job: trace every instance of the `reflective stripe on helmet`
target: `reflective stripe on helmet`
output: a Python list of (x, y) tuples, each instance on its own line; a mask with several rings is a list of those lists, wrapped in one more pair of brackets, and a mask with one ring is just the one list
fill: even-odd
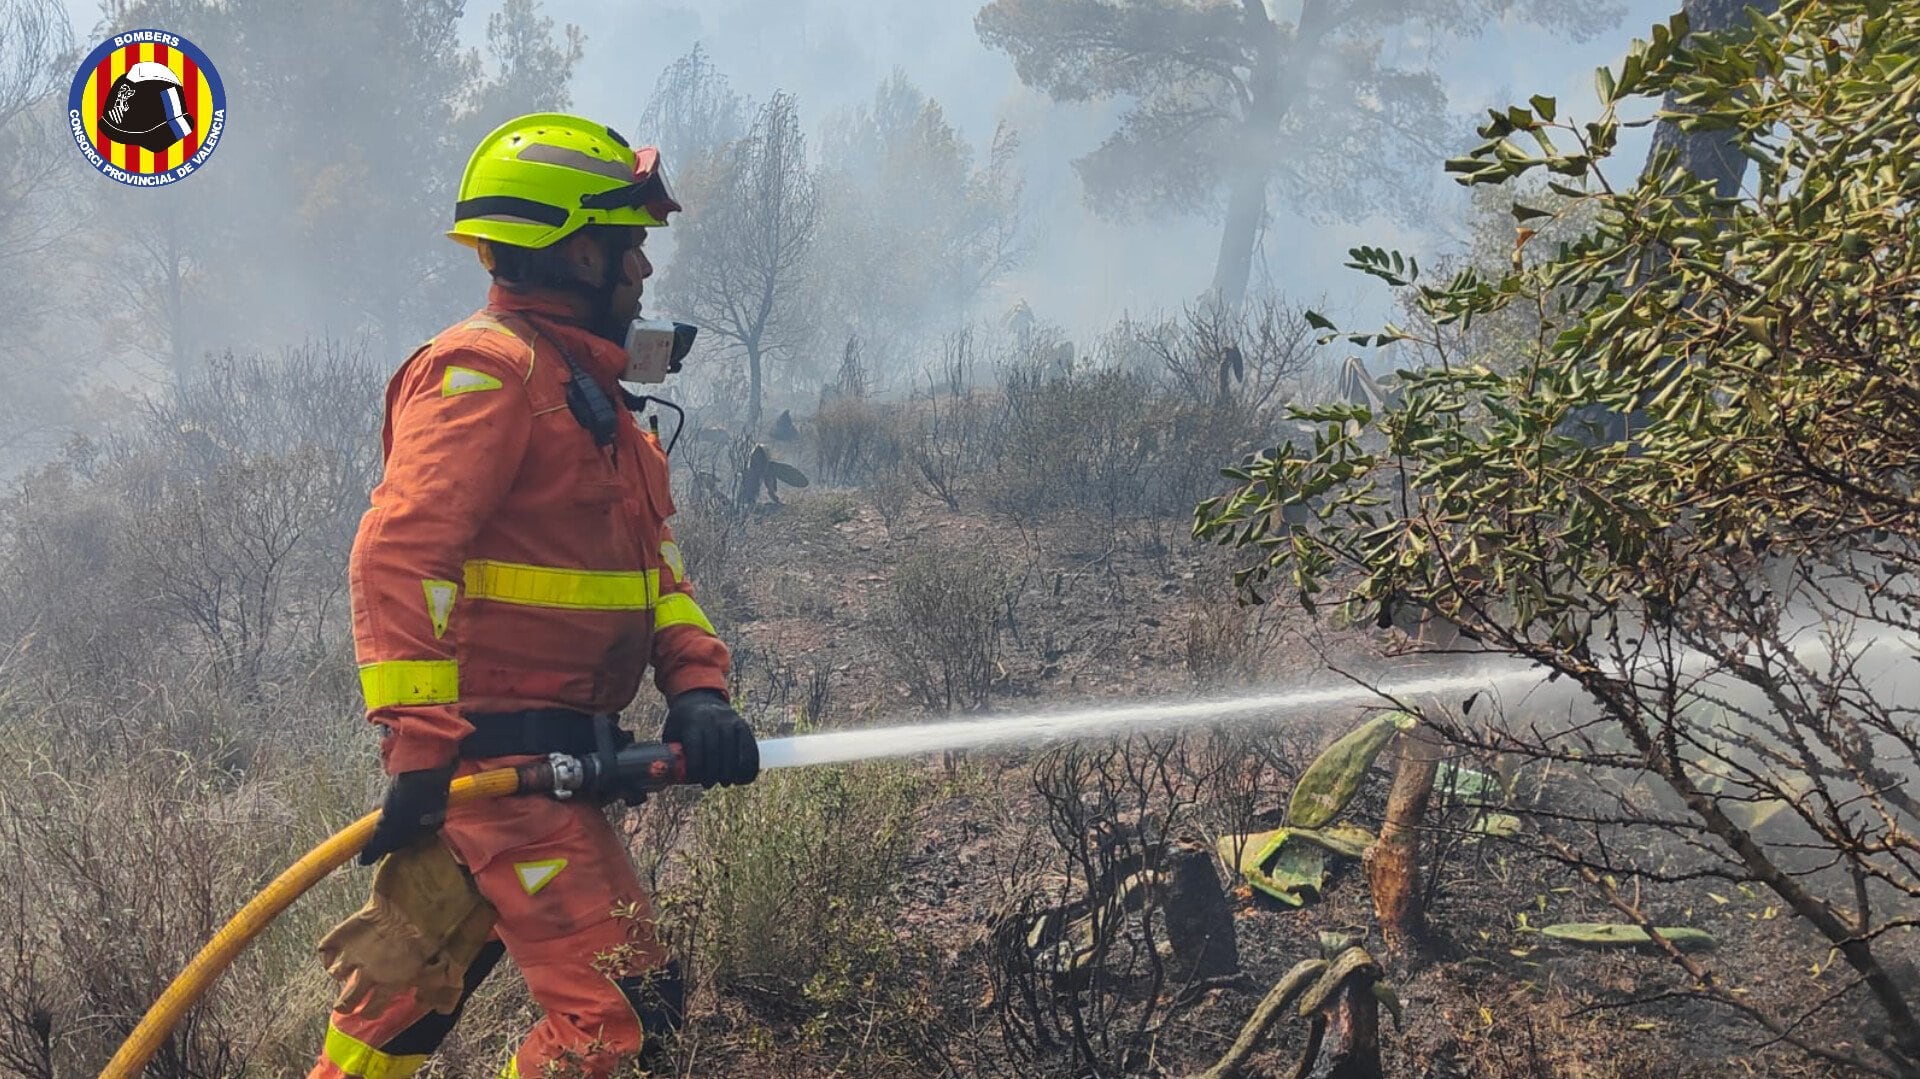
[(570, 216), (568, 210), (529, 199), (513, 196), (491, 195), (465, 199), (456, 203), (454, 218), (456, 222), (473, 219), (505, 220), (510, 219), (554, 227), (566, 224)]
[(455, 703), (459, 700), (457, 662), (449, 660), (397, 660), (364, 664), (359, 667), (360, 681), (368, 710), (406, 705)]
[[(633, 178), (633, 166), (629, 163), (612, 160), (579, 150), (545, 143), (530, 142), (516, 154), (518, 160), (579, 169), (623, 182), (630, 182)], [(618, 141), (609, 130), (607, 136)]]

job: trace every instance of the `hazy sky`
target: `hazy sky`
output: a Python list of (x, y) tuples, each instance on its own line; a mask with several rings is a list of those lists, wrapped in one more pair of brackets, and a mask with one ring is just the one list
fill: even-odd
[[(1116, 224), (1095, 218), (1083, 208), (1071, 161), (1100, 143), (1119, 107), (1057, 105), (1020, 84), (1007, 57), (982, 45), (972, 27), (982, 0), (708, 0), (702, 3), (632, 3), (619, 0), (546, 0), (548, 14), (585, 30), (588, 50), (575, 79), (575, 104), (581, 111), (631, 128), (660, 68), (700, 40), (740, 90), (759, 98), (778, 88), (796, 91), (810, 120), (869, 99), (876, 85), (895, 67), (904, 68), (976, 146), (984, 145), (998, 120), (1010, 120), (1023, 136), (1030, 216), (1043, 230), (1027, 265), (998, 289), (1004, 305), (1025, 296), (1039, 314), (1084, 332), (1104, 326), (1124, 311), (1176, 306), (1209, 286), (1219, 237), (1215, 223), (1189, 220)], [(1478, 39), (1438, 43), (1453, 105), (1461, 112), (1508, 104), (1537, 92), (1557, 94), (1565, 111), (1592, 114), (1594, 67), (1621, 56), (1629, 40), (1678, 9), (1678, 0), (1625, 0), (1619, 31), (1578, 45), (1524, 25), (1490, 25)], [(1413, 234), (1383, 220), (1336, 226), (1316, 225), (1281, 212), (1264, 238), (1265, 269), (1284, 290), (1306, 300), (1326, 296), (1333, 308), (1384, 316), (1384, 292), (1340, 266), (1351, 245), (1401, 243), (1423, 254), (1449, 245), (1445, 232)], [(1443, 197), (1464, 208), (1464, 192), (1442, 177), (1438, 160), (1432, 168)], [(494, 3), (477, 0), (468, 9), (476, 40)], [(1461, 213), (1435, 215), (1458, 239)], [(1469, 129), (1460, 138), (1462, 151), (1473, 139)]]
[[(1022, 132), (1030, 217), (1045, 230), (1026, 266), (999, 289), (1005, 303), (1025, 296), (1040, 314), (1083, 331), (1111, 323), (1121, 311), (1181, 304), (1211, 283), (1220, 228), (1198, 220), (1118, 225), (1095, 219), (1083, 205), (1070, 160), (1092, 149), (1111, 128), (1118, 106), (1060, 106), (1020, 84), (1007, 57), (982, 45), (972, 28), (980, 0), (708, 0), (699, 4), (634, 4), (620, 0), (547, 0), (546, 11), (587, 31), (588, 53), (573, 81), (576, 108), (631, 128), (660, 68), (700, 40), (740, 90), (757, 97), (782, 87), (796, 91), (810, 120), (867, 100), (893, 67), (903, 67), (978, 147), (1002, 118)], [(1539, 91), (1558, 95), (1566, 111), (1594, 111), (1594, 66), (1622, 55), (1628, 41), (1679, 8), (1677, 0), (1624, 0), (1619, 32), (1578, 45), (1520, 25), (1492, 25), (1477, 39), (1442, 43), (1449, 92), (1458, 111), (1504, 106)], [(1429, 253), (1451, 242), (1446, 234), (1408, 234), (1384, 221), (1325, 228), (1282, 214), (1265, 239), (1265, 269), (1285, 291), (1310, 301), (1326, 295), (1333, 307), (1384, 315), (1383, 291), (1340, 267), (1352, 245), (1398, 243)], [(1434, 176), (1445, 197), (1466, 201), (1434, 160)], [(478, 34), (493, 4), (475, 2), (467, 16)]]
[[(635, 123), (660, 69), (699, 41), (742, 92), (758, 99), (779, 88), (795, 92), (811, 128), (829, 113), (869, 99), (876, 85), (895, 67), (903, 68), (976, 146), (984, 146), (997, 121), (1010, 121), (1023, 137), (1029, 218), (1038, 230), (1032, 256), (987, 302), (991, 314), (1024, 296), (1041, 316), (1088, 333), (1122, 314), (1177, 306), (1209, 285), (1219, 233), (1215, 223), (1188, 219), (1113, 224), (1085, 211), (1070, 163), (1110, 132), (1119, 105), (1057, 105), (1019, 83), (1006, 56), (982, 46), (971, 25), (982, 0), (649, 0), (545, 0), (545, 13), (585, 30), (587, 52), (574, 81), (575, 108), (644, 141)], [(1492, 24), (1476, 39), (1436, 42), (1454, 108), (1464, 113), (1546, 92), (1560, 96), (1563, 113), (1593, 114), (1592, 68), (1621, 55), (1628, 41), (1676, 10), (1679, 0), (1622, 0), (1626, 13), (1616, 32), (1576, 45), (1531, 27)], [(1442, 178), (1438, 160), (1432, 170), (1441, 198), (1429, 230), (1407, 230), (1384, 221), (1319, 226), (1280, 210), (1263, 241), (1264, 271), (1287, 292), (1358, 319), (1385, 315), (1385, 293), (1339, 265), (1355, 243), (1398, 245), (1423, 255), (1447, 249), (1460, 239), (1465, 195)], [(498, 0), (469, 0), (466, 33), (476, 45)], [(94, 0), (66, 0), (82, 37), (91, 31), (99, 15)], [(233, 124), (244, 124), (244, 91), (234, 87)], [(1637, 165), (1638, 149), (1630, 145), (1622, 152)], [(1472, 132), (1463, 130), (1458, 145), (1469, 146)]]

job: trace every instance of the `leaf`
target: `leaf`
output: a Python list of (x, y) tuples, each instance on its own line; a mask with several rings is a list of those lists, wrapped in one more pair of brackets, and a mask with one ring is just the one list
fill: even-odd
[(1372, 987), (1372, 992), (1380, 1004), (1385, 1007), (1393, 1018), (1396, 1029), (1400, 1028), (1404, 1022), (1404, 1016), (1403, 1005), (1394, 990), (1385, 981), (1376, 981)]
[(1511, 211), (1512, 215), (1516, 221), (1522, 222), (1554, 216), (1553, 211), (1545, 210), (1526, 206), (1517, 202), (1512, 204)]
[(1286, 815), (1286, 822), (1295, 827), (1320, 828), (1331, 822), (1353, 799), (1373, 762), (1398, 733), (1414, 728), (1418, 721), (1408, 713), (1394, 711), (1380, 715), (1339, 739), (1319, 756), (1301, 776), (1291, 796)]
[(1509, 814), (1492, 813), (1481, 816), (1474, 824), (1470, 830), (1476, 833), (1502, 838), (1509, 838), (1519, 833), (1522, 823), (1519, 818)]
[(769, 461), (769, 470), (771, 475), (781, 483), (797, 488), (804, 488), (808, 486), (810, 481), (806, 475), (794, 466), (781, 462)]
[(1555, 122), (1557, 114), (1557, 103), (1555, 98), (1549, 96), (1536, 94), (1529, 99), (1533, 110), (1540, 118), (1549, 123)]
[[(1645, 930), (1636, 925), (1612, 923), (1564, 923), (1546, 927), (1541, 932), (1545, 937), (1570, 945), (1592, 948), (1627, 948), (1650, 949), (1654, 947), (1652, 939)], [(1660, 934), (1683, 952), (1709, 951), (1717, 947), (1717, 940), (1705, 931), (1684, 927), (1657, 927)]]

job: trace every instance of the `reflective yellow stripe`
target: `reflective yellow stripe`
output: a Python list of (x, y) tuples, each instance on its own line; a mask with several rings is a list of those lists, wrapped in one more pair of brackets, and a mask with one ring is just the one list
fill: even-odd
[(464, 571), (467, 598), (534, 606), (586, 610), (647, 610), (658, 593), (658, 571), (608, 571), (567, 569), (483, 560), (467, 561)]
[(418, 661), (402, 660), (361, 665), (359, 669), (362, 688), (368, 709), (402, 705), (453, 703), (459, 700), (457, 663), (449, 660)]
[(718, 635), (703, 611), (691, 597), (682, 593), (669, 593), (660, 597), (655, 611), (654, 628), (656, 632), (672, 626), (683, 625), (696, 625), (710, 635)]
[(416, 1073), (429, 1059), (427, 1054), (397, 1056), (385, 1053), (339, 1030), (330, 1023), (324, 1050), (328, 1059), (345, 1074), (356, 1079), (406, 1079)]

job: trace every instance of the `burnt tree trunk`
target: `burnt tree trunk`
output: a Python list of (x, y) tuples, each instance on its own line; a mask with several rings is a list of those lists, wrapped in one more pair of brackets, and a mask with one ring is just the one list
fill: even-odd
[(1313, 1079), (1384, 1079), (1378, 1036), (1379, 1003), (1372, 988), (1377, 977), (1357, 976), (1347, 980), (1340, 990), (1340, 998), (1327, 1016), (1319, 1058), (1306, 1074)]
[(747, 355), (749, 370), (749, 393), (747, 423), (747, 432), (750, 437), (757, 437), (763, 398), (763, 353), (756, 340), (747, 346)]
[(1378, 840), (1367, 849), (1363, 859), (1377, 919), (1388, 951), (1398, 956), (1417, 957), (1424, 951), (1426, 928), (1419, 850), (1420, 834), (1435, 783), (1440, 751), (1432, 735), (1424, 728), (1417, 728), (1398, 737), (1396, 748), (1396, 764), (1385, 817)]
[(1246, 166), (1232, 179), (1221, 243), (1212, 287), (1226, 309), (1237, 309), (1244, 299), (1251, 273), (1252, 256), (1256, 238), (1266, 214), (1266, 190), (1269, 180), (1268, 174), (1254, 166)]
[(1165, 866), (1166, 884), (1163, 911), (1174, 961), (1173, 978), (1186, 983), (1234, 974), (1239, 970), (1235, 928), (1231, 908), (1216, 871), (1214, 852), (1206, 846), (1181, 842), (1169, 850)]

